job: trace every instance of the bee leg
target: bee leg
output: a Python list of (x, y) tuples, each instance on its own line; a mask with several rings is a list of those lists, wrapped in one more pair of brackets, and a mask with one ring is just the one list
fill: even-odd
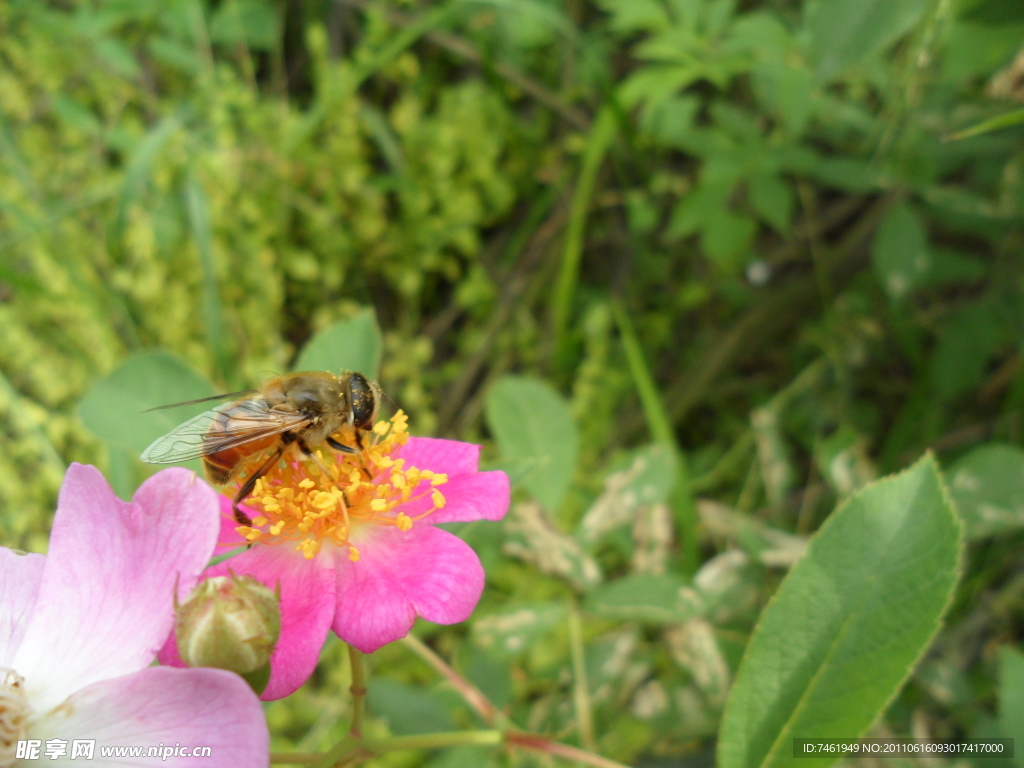
[[(368, 480), (372, 482), (373, 476), (366, 465), (364, 457), (362, 452), (360, 452), (359, 457), (360, 463), (365, 474)], [(356, 439), (361, 449), (364, 449), (363, 438), (364, 432), (356, 429)]]
[(330, 447), (340, 452), (352, 454), (357, 454), (359, 451), (336, 440), (332, 437), (327, 437), (326, 441)]
[[(361, 452), (336, 440), (329, 436), (326, 441), (330, 447), (340, 452), (358, 455), (361, 466), (368, 479), (372, 481), (373, 477), (367, 468)], [(356, 429), (356, 440), (361, 450), (365, 447), (362, 442), (362, 432)]]
[(239, 508), (239, 504), (252, 492), (259, 478), (266, 474), (278, 460), (282, 454), (283, 448), (279, 447), (247, 480), (234, 497), (232, 507), (234, 516), (237, 522), (242, 525), (249, 526), (252, 524), (252, 520)]

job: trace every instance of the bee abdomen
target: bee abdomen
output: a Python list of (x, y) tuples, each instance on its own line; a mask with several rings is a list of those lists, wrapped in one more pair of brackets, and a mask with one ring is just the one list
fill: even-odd
[(232, 467), (225, 468), (214, 463), (210, 457), (203, 457), (203, 465), (207, 478), (212, 484), (220, 486), (227, 484), (230, 477)]

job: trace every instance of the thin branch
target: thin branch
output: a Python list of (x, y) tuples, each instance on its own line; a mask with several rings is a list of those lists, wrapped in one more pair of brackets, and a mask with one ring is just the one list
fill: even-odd
[(353, 701), (353, 711), (350, 735), (357, 738), (361, 738), (365, 704), (365, 697), (367, 691), (362, 657), (362, 653), (353, 646), (349, 644), (348, 651), (351, 669), (351, 685), (350, 689)]
[(505, 734), (506, 743), (514, 746), (560, 757), (600, 768), (631, 768), (624, 764), (586, 751), (581, 749), (553, 741), (534, 734), (516, 731), (510, 731)]

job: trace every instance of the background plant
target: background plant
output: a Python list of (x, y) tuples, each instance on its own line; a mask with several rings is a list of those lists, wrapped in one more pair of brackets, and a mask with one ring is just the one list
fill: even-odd
[[(940, 633), (928, 642), (946, 602), (941, 588), (919, 636), (886, 683), (900, 692), (873, 727), (879, 733), (979, 736), (1019, 731), (1020, 548), (1024, 518), (1021, 220), (1024, 11), (1012, 0), (452, 0), (444, 4), (285, 0), (31, 2), (0, 3), (0, 524), (6, 544), (43, 552), (63, 468), (72, 460), (99, 463), (124, 496), (146, 475), (137, 452), (188, 412), (138, 413), (151, 405), (252, 386), (262, 375), (307, 367), (375, 369), (385, 390), (410, 413), (413, 432), (478, 441), (515, 482), (518, 502), (506, 523), (458, 530), (481, 553), (490, 584), (469, 626), (415, 630), (517, 723), (639, 765), (709, 765), (730, 687), (761, 609), (832, 509), (871, 481), (935, 451), (968, 540), (961, 561), (950, 546), (939, 573), (963, 572)], [(430, 667), (398, 643), (373, 655), (368, 727), (397, 734), (480, 725)], [(277, 750), (317, 751), (341, 737), (348, 720), (344, 648), (330, 644), (317, 675), (300, 693), (267, 709)], [(399, 752), (374, 758), (382, 765), (496, 765), (534, 758), (461, 746), (441, 753)], [(894, 483), (937, 483), (927, 462), (860, 495), (830, 522), (872, 519), (871, 494)], [(922, 525), (933, 524), (936, 545), (956, 539), (942, 495), (923, 495)], [(759, 751), (741, 752), (733, 716), (726, 716), (719, 764), (760, 763)], [(881, 694), (855, 723), (864, 728), (889, 698)]]

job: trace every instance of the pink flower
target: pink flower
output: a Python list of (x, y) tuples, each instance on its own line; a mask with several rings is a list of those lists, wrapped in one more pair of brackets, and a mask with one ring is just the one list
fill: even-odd
[[(335, 478), (327, 478), (311, 463), (295, 462), (261, 479), (249, 501), (253, 526), (239, 526), (232, 518), (230, 500), (222, 499), (222, 548), (229, 549), (251, 541), (252, 548), (209, 570), (203, 575), (248, 574), (272, 588), (280, 585), (282, 621), (280, 639), (271, 661), (272, 673), (262, 699), (275, 700), (294, 692), (312, 674), (329, 629), (361, 651), (370, 652), (407, 634), (417, 617), (448, 625), (466, 620), (478, 602), (484, 583), (484, 573), (477, 555), (465, 542), (433, 524), (503, 518), (509, 506), (509, 480), (503, 471), (478, 472), (479, 446), (450, 440), (408, 437), (403, 413), (378, 424), (369, 445), (357, 456), (339, 454), (331, 467)], [(172, 636), (160, 654), (161, 663), (181, 665)]]
[(242, 679), (223, 670), (149, 667), (173, 623), (173, 588), (187, 595), (213, 551), (218, 533), (216, 493), (185, 469), (165, 469), (143, 484), (130, 504), (118, 500), (96, 468), (75, 464), (68, 469), (60, 495), (47, 556), (0, 550), (0, 766), (20, 765), (15, 753), (18, 740), (40, 740), (44, 751), (49, 740), (60, 739), (66, 752), (58, 763), (41, 756), (48, 764), (67, 764), (76, 740), (95, 740), (93, 765), (193, 765), (194, 757), (103, 759), (101, 748), (113, 746), (209, 746), (212, 750), (203, 765), (231, 767), (267, 765), (270, 741), (259, 701)]

